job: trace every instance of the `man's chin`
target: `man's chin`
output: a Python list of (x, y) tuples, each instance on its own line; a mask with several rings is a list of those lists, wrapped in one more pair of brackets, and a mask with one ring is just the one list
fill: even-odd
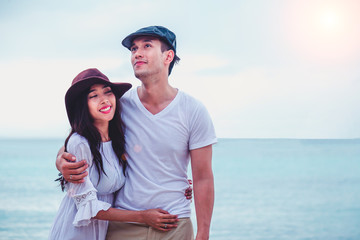
[(135, 77), (140, 79), (145, 77), (148, 75), (144, 72), (134, 72)]

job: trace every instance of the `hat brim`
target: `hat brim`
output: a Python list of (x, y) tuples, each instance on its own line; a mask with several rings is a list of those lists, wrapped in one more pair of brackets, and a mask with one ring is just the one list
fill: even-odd
[(175, 51), (175, 49), (173, 49), (172, 44), (165, 38), (155, 33), (136, 33), (136, 32), (129, 35), (125, 38), (123, 39), (122, 44), (125, 47), (130, 50), (132, 45), (133, 45), (133, 40), (138, 37), (145, 36), (151, 36), (160, 39), (166, 43), (171, 47), (171, 49)]
[(78, 82), (70, 87), (66, 93), (65, 96), (65, 102), (67, 114), (69, 119), (70, 123), (73, 118), (73, 111), (72, 107), (74, 102), (77, 101), (79, 96), (90, 88), (92, 85), (97, 84), (104, 84), (111, 87), (111, 88), (113, 92), (117, 98), (118, 99), (122, 97), (126, 91), (127, 91), (133, 86), (129, 83), (116, 83), (110, 82), (99, 77), (95, 78), (94, 77), (91, 77), (83, 79), (87, 81), (82, 81)]

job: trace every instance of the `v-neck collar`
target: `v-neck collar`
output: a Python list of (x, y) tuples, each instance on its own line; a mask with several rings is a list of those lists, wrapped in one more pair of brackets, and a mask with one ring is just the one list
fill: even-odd
[(143, 114), (149, 118), (154, 119), (156, 119), (164, 115), (172, 109), (177, 103), (179, 101), (180, 95), (181, 94), (179, 89), (177, 89), (177, 93), (175, 97), (164, 109), (159, 112), (155, 114), (153, 114), (148, 110), (146, 108), (142, 103), (139, 97), (137, 89), (134, 89), (135, 98), (135, 102), (137, 106)]

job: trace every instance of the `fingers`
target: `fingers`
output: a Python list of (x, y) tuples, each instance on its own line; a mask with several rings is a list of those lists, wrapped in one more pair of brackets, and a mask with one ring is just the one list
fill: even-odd
[(60, 156), (63, 158), (67, 161), (70, 162), (75, 162), (76, 160), (75, 156), (74, 156), (71, 154), (67, 152), (65, 152)]
[(173, 221), (173, 223), (175, 219), (177, 223), (178, 219), (178, 216), (176, 215), (171, 214), (165, 210), (161, 209), (154, 209), (156, 210), (161, 213), (163, 213), (158, 217), (161, 219), (160, 222), (163, 222), (164, 219), (169, 219)]
[(74, 175), (71, 175), (73, 174), (68, 175), (65, 177), (64, 177), (66, 181), (73, 183), (82, 183), (86, 180), (83, 179), (88, 175), (88, 172), (86, 171), (80, 174)]
[(162, 223), (158, 226), (153, 227), (156, 228), (158, 230), (165, 232), (171, 231), (173, 229), (177, 227), (177, 224), (172, 224)]
[(66, 181), (73, 183), (81, 183), (85, 181), (82, 179), (88, 175), (88, 173), (86, 170), (88, 167), (88, 165), (85, 160), (82, 160), (82, 161), (74, 163), (75, 162), (67, 162), (62, 165), (62, 173)]
[(144, 222), (153, 228), (158, 230), (161, 231), (169, 231), (174, 228), (177, 227), (178, 217), (177, 215), (173, 215), (168, 213), (167, 211), (160, 209), (147, 209), (149, 210), (145, 210), (141, 211), (142, 215), (144, 219)]
[(168, 220), (172, 221), (176, 221), (176, 222), (178, 221), (178, 217), (177, 215), (165, 214), (161, 216), (162, 220), (161, 220), (162, 222), (166, 220), (166, 221)]
[(178, 227), (177, 226), (177, 224), (166, 224), (166, 228), (165, 227), (165, 223), (163, 227), (163, 228), (167, 229), (170, 229)]
[(191, 197), (192, 193), (192, 189), (190, 186), (189, 188), (185, 190), (185, 196), (189, 196), (190, 195)]
[(65, 175), (75, 175), (83, 173), (87, 169), (88, 165), (85, 160), (82, 161), (74, 163), (67, 163), (63, 165), (62, 166), (62, 174)]
[(176, 218), (169, 218), (167, 219), (162, 219), (161, 223), (168, 224), (176, 224), (179, 220)]
[(188, 199), (192, 199), (192, 193), (193, 191), (191, 186), (185, 190), (185, 194), (184, 194), (186, 198), (186, 199), (190, 200)]
[(192, 184), (192, 180), (190, 179), (188, 179), (189, 187), (185, 190), (185, 194), (184, 194), (186, 197), (186, 199), (191, 200), (192, 198), (192, 191), (193, 193)]
[(155, 209), (157, 210), (161, 213), (165, 214), (169, 214), (169, 212), (165, 210), (161, 209)]
[(79, 174), (85, 170), (86, 170), (87, 166), (86, 167), (87, 163), (85, 160), (81, 160), (83, 161), (75, 162), (70, 162), (66, 164), (63, 165), (65, 166), (74, 171), (76, 171), (72, 174)]

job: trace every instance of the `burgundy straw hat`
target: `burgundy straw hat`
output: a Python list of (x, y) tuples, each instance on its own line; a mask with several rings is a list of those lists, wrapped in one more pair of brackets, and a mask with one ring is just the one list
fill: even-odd
[(65, 97), (65, 101), (66, 109), (69, 121), (71, 122), (71, 119), (73, 119), (73, 112), (72, 107), (74, 102), (77, 101), (78, 96), (85, 91), (87, 91), (92, 85), (100, 83), (110, 86), (113, 92), (117, 98), (120, 98), (124, 93), (130, 89), (132, 85), (129, 83), (114, 83), (110, 82), (108, 78), (96, 68), (90, 68), (79, 73), (73, 80), (71, 86), (66, 93)]

